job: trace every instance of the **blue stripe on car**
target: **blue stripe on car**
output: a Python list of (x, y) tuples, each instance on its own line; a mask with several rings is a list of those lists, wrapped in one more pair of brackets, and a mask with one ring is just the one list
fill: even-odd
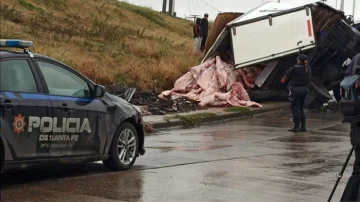
[(20, 94), (23, 99), (27, 99), (40, 100), (47, 100), (48, 98), (48, 96), (40, 94), (32, 94), (20, 93)]
[(96, 100), (84, 98), (75, 98), (71, 97), (55, 96), (50, 96), (49, 94), (48, 98), (51, 100), (67, 101), (74, 101), (85, 102), (98, 101)]
[[(90, 102), (94, 101), (96, 102), (100, 102), (100, 100), (88, 98), (79, 98), (62, 96), (58, 96), (39, 94), (20, 93), (18, 94), (25, 100), (47, 100), (45, 99), (60, 101), (69, 101), (86, 102)], [(12, 99), (19, 99), (14, 93), (10, 92), (4, 92), (5, 97)], [(3, 96), (1, 95), (0, 95), (1, 98)]]
[(10, 92), (5, 92), (5, 94), (8, 98), (12, 99), (16, 99), (17, 98), (14, 93)]
[(20, 94), (24, 99), (35, 100), (42, 100), (47, 99), (51, 100), (64, 101), (74, 101), (83, 102), (100, 101), (98, 100), (83, 98), (76, 98), (72, 97), (58, 96), (46, 95), (38, 94), (34, 94), (20, 93)]

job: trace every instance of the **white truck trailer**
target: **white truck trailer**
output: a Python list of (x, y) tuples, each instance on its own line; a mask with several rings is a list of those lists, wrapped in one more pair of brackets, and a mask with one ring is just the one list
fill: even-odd
[(299, 52), (306, 53), (309, 57), (309, 63), (313, 71), (313, 79), (310, 88), (310, 92), (306, 101), (307, 108), (318, 108), (331, 99), (329, 91), (333, 89), (336, 98), (338, 94), (339, 84), (343, 77), (344, 73), (344, 68), (342, 65), (344, 61), (360, 52), (360, 33), (351, 27), (353, 23), (340, 11), (333, 8), (322, 2), (317, 2), (309, 4), (288, 4), (267, 2), (233, 20), (229, 21), (218, 36), (214, 43), (211, 44), (207, 43), (206, 52), (203, 62), (216, 55), (220, 55), (225, 62), (233, 64), (235, 69), (261, 64), (265, 64), (266, 66), (255, 82), (256, 88), (249, 90), (250, 98), (255, 101), (287, 99), (288, 94), (284, 85), (280, 84), (280, 80), (286, 70), (296, 62), (296, 58)]

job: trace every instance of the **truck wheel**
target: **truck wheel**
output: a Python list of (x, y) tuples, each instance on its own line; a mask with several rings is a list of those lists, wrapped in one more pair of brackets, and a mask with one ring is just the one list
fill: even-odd
[(135, 128), (131, 123), (125, 122), (119, 128), (113, 139), (110, 149), (109, 154), (109, 158), (103, 161), (104, 165), (109, 169), (113, 171), (123, 171), (127, 170), (131, 168), (135, 162), (137, 157), (139, 141), (138, 143), (138, 135)]

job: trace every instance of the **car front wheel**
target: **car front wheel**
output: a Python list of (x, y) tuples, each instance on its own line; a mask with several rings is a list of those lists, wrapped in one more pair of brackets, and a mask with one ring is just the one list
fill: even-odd
[(123, 171), (127, 170), (131, 168), (135, 162), (137, 156), (138, 150), (138, 136), (135, 128), (132, 124), (125, 122), (120, 127), (113, 139), (110, 150), (108, 159), (103, 161), (104, 165), (109, 169), (113, 171)]

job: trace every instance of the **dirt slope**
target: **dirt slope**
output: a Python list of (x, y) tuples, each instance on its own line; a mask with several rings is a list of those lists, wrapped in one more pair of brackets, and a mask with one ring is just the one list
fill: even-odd
[(34, 41), (32, 51), (53, 57), (75, 68), (100, 84), (107, 85), (123, 81), (145, 90), (159, 91), (172, 88), (174, 81), (187, 71), (191, 66), (199, 64), (199, 58), (192, 55), (192, 22), (167, 16), (153, 10), (113, 0), (1, 0), (0, 14), (1, 38), (19, 38)]

